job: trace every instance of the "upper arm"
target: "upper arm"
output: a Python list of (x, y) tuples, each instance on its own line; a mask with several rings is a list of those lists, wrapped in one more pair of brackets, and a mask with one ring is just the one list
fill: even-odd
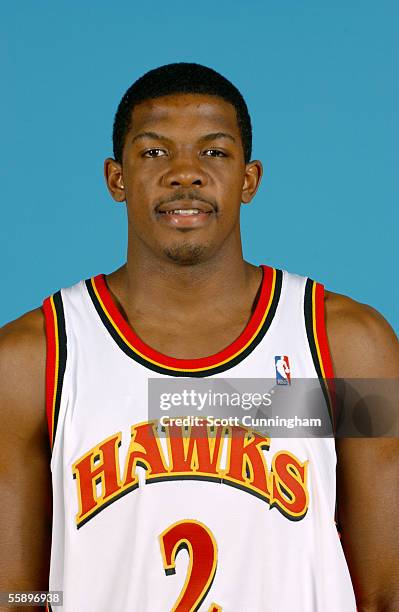
[[(342, 543), (352, 578), (359, 610), (397, 610), (399, 605), (399, 523), (397, 509), (399, 505), (399, 441), (397, 437), (343, 437), (336, 440), (337, 458), (337, 507)], [(334, 368), (336, 377), (351, 379), (355, 387), (358, 379), (363, 379), (358, 388), (368, 387), (366, 380), (378, 393), (366, 399), (361, 409), (373, 411), (378, 418), (377, 408), (384, 405), (376, 395), (383, 397), (384, 389), (396, 389), (399, 378), (399, 345), (395, 334), (383, 317), (373, 309), (340, 296), (333, 296), (329, 307), (327, 297), (326, 310), (327, 330)], [(399, 409), (397, 399), (386, 397), (394, 409), (392, 416), (396, 421), (392, 425), (392, 431), (399, 428)]]
[(43, 314), (38, 308), (0, 330), (0, 406), (2, 441), (0, 445), (0, 494), (1, 498), (0, 545), (2, 556), (0, 571), (0, 590), (47, 590), (49, 565), (51, 526), (51, 486), (49, 445), (45, 409), (45, 368), (46, 350)]

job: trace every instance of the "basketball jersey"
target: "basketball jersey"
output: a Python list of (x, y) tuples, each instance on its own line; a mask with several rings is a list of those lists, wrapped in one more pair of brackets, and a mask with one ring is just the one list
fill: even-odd
[(158, 424), (148, 416), (148, 385), (150, 379), (184, 378), (273, 379), (291, 385), (298, 379), (315, 378), (323, 393), (326, 416), (332, 408), (326, 379), (333, 377), (324, 320), (324, 286), (310, 279), (262, 265), (262, 281), (251, 317), (241, 335), (224, 350), (204, 358), (180, 359), (161, 354), (138, 337), (117, 306), (102, 274), (55, 293), (44, 301), (47, 337), (46, 403), (52, 453), (53, 519), (49, 589), (63, 591), (63, 607), (57, 608), (66, 612), (159, 612), (171, 611), (238, 612), (355, 612), (356, 606), (352, 584), (335, 522), (336, 458), (334, 437), (270, 438), (246, 426), (212, 428), (214, 436), (195, 437), (195, 429), (174, 427), (174, 436), (160, 438)]

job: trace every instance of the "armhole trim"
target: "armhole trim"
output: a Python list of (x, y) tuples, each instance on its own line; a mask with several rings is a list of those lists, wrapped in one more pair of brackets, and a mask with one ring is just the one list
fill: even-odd
[(336, 430), (336, 411), (334, 385), (334, 373), (327, 335), (325, 321), (324, 292), (324, 286), (308, 278), (306, 282), (304, 304), (304, 311), (307, 336), (314, 364), (326, 401), (332, 424), (334, 433)]
[(46, 337), (47, 350), (46, 357), (46, 410), (51, 450), (53, 448), (60, 409), (62, 389), (66, 366), (67, 352), (67, 345), (64, 310), (60, 291), (45, 299), (43, 303), (43, 309), (45, 317)]

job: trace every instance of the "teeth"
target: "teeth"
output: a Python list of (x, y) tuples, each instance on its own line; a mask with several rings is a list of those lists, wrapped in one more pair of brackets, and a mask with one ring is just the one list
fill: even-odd
[(175, 209), (177, 210), (167, 211), (168, 214), (189, 215), (193, 215), (198, 214), (201, 212), (199, 209)]

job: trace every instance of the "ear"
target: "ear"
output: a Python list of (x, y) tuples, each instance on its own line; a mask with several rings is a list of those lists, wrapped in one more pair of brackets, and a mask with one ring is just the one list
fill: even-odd
[(258, 188), (263, 174), (263, 169), (262, 164), (259, 160), (255, 160), (250, 162), (246, 165), (245, 176), (242, 192), (241, 201), (245, 204), (250, 202), (254, 196)]
[(122, 167), (120, 163), (111, 158), (107, 158), (104, 162), (104, 174), (108, 189), (113, 199), (118, 202), (122, 202), (126, 200), (125, 190), (122, 171)]

